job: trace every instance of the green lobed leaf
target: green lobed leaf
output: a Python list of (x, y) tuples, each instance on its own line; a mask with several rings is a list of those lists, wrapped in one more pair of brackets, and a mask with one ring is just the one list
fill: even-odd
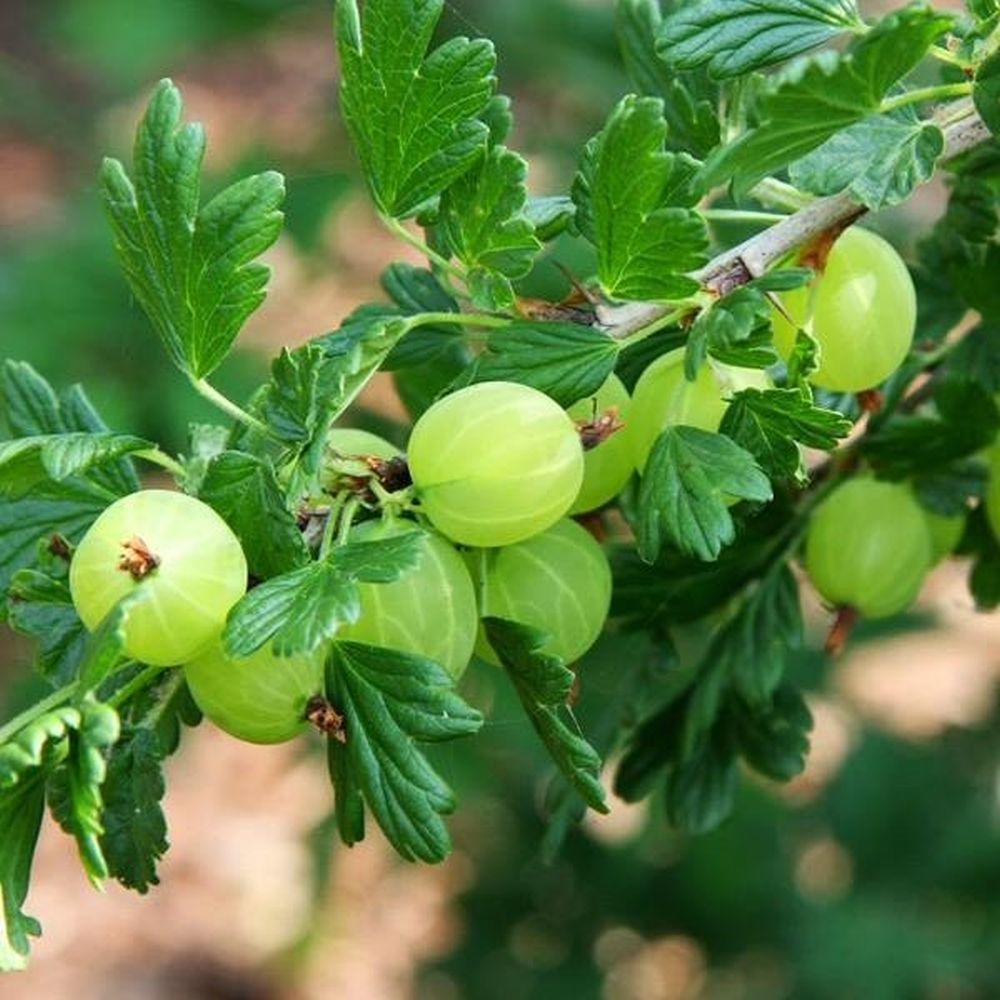
[(1000, 52), (995, 52), (983, 61), (977, 69), (974, 82), (973, 97), (976, 109), (995, 137), (1000, 135)]
[(770, 703), (765, 707), (752, 708), (738, 699), (732, 699), (729, 708), (731, 724), (740, 753), (750, 766), (760, 774), (778, 781), (789, 781), (803, 771), (810, 746), (809, 736), (813, 723), (812, 715), (799, 690), (786, 683), (776, 690)]
[(20, 569), (36, 565), (38, 541), (51, 536), (56, 525), (60, 534), (72, 542), (78, 541), (88, 527), (116, 497), (85, 481), (70, 481), (62, 484), (43, 483), (25, 497), (0, 503), (0, 595), (6, 596), (13, 576)]
[(265, 580), (297, 568), (309, 560), (309, 552), (295, 518), (286, 505), (273, 468), (267, 461), (245, 453), (226, 451), (210, 460), (198, 497), (217, 511), (236, 534), (246, 556), (251, 575), (260, 580)]
[(361, 162), (372, 198), (382, 215), (400, 219), (416, 214), (429, 199), (439, 194), (471, 168), (486, 148), (490, 128), (478, 117), (487, 111), (494, 88), (495, 55), (491, 43), (483, 39), (452, 38), (427, 55), (427, 51), (443, 8), (443, 0), (371, 0), (360, 14), (356, 0), (336, 0), (336, 30), (341, 73), (341, 111)]
[(481, 162), (452, 185), (441, 197), (438, 229), (451, 251), (470, 271), (470, 287), (476, 307), (488, 309), (509, 308), (514, 305), (515, 297), (511, 281), (527, 275), (542, 244), (535, 235), (533, 225), (525, 213), (527, 164), (521, 157), (502, 146), (493, 146), (485, 154)]
[(818, 46), (846, 32), (857, 33), (865, 30), (854, 0), (698, 0), (678, 7), (665, 18), (660, 29), (657, 50), (666, 62), (679, 70), (706, 66), (713, 77), (721, 79), (735, 77), (784, 61)]
[(802, 476), (802, 460), (798, 444), (830, 452), (852, 431), (852, 422), (837, 412), (818, 406), (796, 389), (775, 389), (769, 390), (747, 389), (734, 395), (721, 423), (720, 431), (752, 454), (760, 466), (771, 479), (785, 479)]
[(166, 823), (161, 805), (165, 790), (163, 771), (164, 749), (156, 732), (150, 728), (141, 727), (127, 730), (110, 752), (104, 786), (103, 832), (100, 843), (110, 875), (126, 887), (144, 893), (159, 882), (156, 865), (168, 848)]
[(102, 820), (104, 806), (101, 788), (107, 771), (105, 751), (117, 741), (120, 734), (118, 715), (113, 708), (89, 698), (81, 703), (79, 727), (69, 733), (68, 753), (64, 762), (50, 776), (47, 792), (50, 807), (56, 820), (64, 830), (75, 838), (83, 867), (96, 888), (109, 874), (100, 841), (104, 830)]
[(325, 558), (268, 580), (248, 592), (231, 611), (223, 637), (228, 656), (246, 657), (270, 641), (274, 655), (287, 656), (312, 652), (334, 636), (340, 625), (356, 622), (361, 611), (357, 582), (389, 583), (418, 564), (423, 548), (423, 533), (417, 530), (375, 542), (350, 543), (334, 548)]
[(8, 594), (8, 622), (11, 628), (22, 634), (34, 637), (39, 644), (34, 665), (40, 674), (54, 685), (65, 684), (75, 678), (88, 634), (76, 612), (66, 579), (56, 579), (35, 569), (22, 569), (13, 576)]
[(758, 181), (815, 150), (833, 135), (880, 111), (881, 102), (892, 86), (920, 62), (930, 45), (952, 26), (952, 19), (923, 5), (912, 5), (884, 18), (844, 54), (826, 50), (814, 58), (797, 61), (775, 79), (760, 99), (761, 124), (732, 143), (719, 148), (705, 165), (704, 183), (712, 187), (733, 177), (738, 196), (748, 192)]
[(738, 759), (733, 741), (724, 727), (719, 726), (708, 735), (696, 751), (670, 769), (666, 777), (665, 798), (666, 814), (670, 823), (677, 828), (691, 834), (705, 833), (719, 825), (732, 812), (739, 783)]
[(580, 232), (597, 248), (598, 276), (604, 291), (611, 297), (640, 300), (676, 300), (693, 294), (700, 286), (687, 273), (704, 264), (709, 239), (703, 219), (694, 209), (699, 197), (695, 183), (700, 164), (685, 154), (666, 153), (664, 146), (667, 130), (661, 99), (629, 95), (619, 103), (602, 131), (586, 146), (572, 190)]
[(735, 529), (727, 501), (734, 497), (761, 502), (771, 499), (772, 493), (769, 481), (751, 454), (726, 437), (691, 427), (670, 427), (660, 435), (650, 453), (640, 486), (637, 538), (640, 555), (649, 562), (655, 561), (666, 541), (684, 553), (708, 561), (716, 559), (723, 547), (735, 539)]
[(601, 813), (609, 812), (600, 780), (601, 759), (589, 742), (581, 735), (572, 731), (559, 716), (559, 710), (566, 708), (575, 676), (558, 657), (541, 651), (548, 637), (543, 631), (501, 618), (485, 617), (483, 625), (487, 638), (513, 683), (523, 707), (535, 730), (561, 774), (590, 807)]
[(28, 938), (42, 933), (38, 921), (24, 913), (22, 909), (28, 890), (34, 853), (44, 815), (45, 785), (40, 775), (36, 775), (14, 788), (0, 791), (0, 898), (0, 972), (22, 970), (26, 967), (30, 947)]
[(741, 287), (721, 298), (710, 307), (701, 311), (690, 329), (685, 355), (685, 376), (692, 382), (708, 354), (723, 362), (741, 367), (766, 368), (778, 361), (772, 341), (771, 311), (766, 297), (757, 288)]
[(532, 226), (537, 239), (546, 242), (550, 241), (570, 229), (575, 220), (576, 208), (571, 198), (564, 196), (545, 196), (543, 197), (529, 197), (524, 206), (524, 214)]
[(789, 176), (794, 186), (818, 195), (827, 195), (846, 190), (868, 208), (874, 210), (906, 200), (915, 188), (929, 180), (944, 148), (944, 134), (936, 124), (920, 121), (911, 109), (903, 109), (906, 113), (872, 116), (832, 136), (822, 146), (790, 166)]
[(942, 380), (935, 392), (936, 415), (896, 415), (879, 426), (877, 432), (865, 436), (862, 449), (865, 457), (878, 471), (892, 478), (923, 474), (975, 453), (990, 445), (1000, 430), (1000, 411), (991, 393), (976, 383), (955, 376)]
[(71, 478), (84, 475), (95, 467), (116, 462), (123, 456), (153, 447), (151, 443), (135, 436), (110, 433), (71, 432), (62, 434), (31, 436), (0, 442), (0, 492), (10, 497), (20, 497), (46, 479), (59, 483)]
[(101, 179), (105, 207), (114, 232), (116, 251), (133, 294), (146, 312), (173, 363), (196, 379), (210, 374), (226, 356), (246, 319), (263, 302), (270, 271), (255, 259), (277, 239), (284, 219), (279, 209), (285, 193), (282, 175), (271, 171), (237, 181), (199, 209), (201, 164), (206, 144), (200, 125), (182, 123), (183, 103), (178, 89), (168, 80), (160, 81), (136, 134), (131, 180), (119, 160), (105, 159)]
[[(440, 742), (478, 732), (483, 718), (454, 692), (453, 680), (441, 666), (423, 657), (353, 642), (334, 642), (327, 665), (327, 695), (344, 717), (345, 749), (336, 751), (338, 766), (333, 778), (344, 778), (341, 762), (348, 768), (347, 802), (338, 808), (338, 824), (348, 832), (350, 843), (362, 833), (359, 798), (361, 794), (389, 841), (404, 859), (438, 863), (450, 853), (451, 842), (441, 817), (455, 809), (454, 794), (417, 749), (416, 742)], [(335, 790), (339, 798), (342, 785)]]
[(571, 323), (518, 322), (490, 334), (487, 350), (458, 381), (463, 384), (486, 381), (511, 381), (530, 386), (544, 392), (565, 408), (595, 392), (613, 371), (620, 352), (620, 343), (596, 328)]
[(8, 739), (0, 745), (0, 790), (10, 789), (31, 775), (36, 769), (61, 759), (66, 737), (80, 725), (81, 718), (80, 711), (74, 707), (65, 705), (46, 712), (20, 728)]
[(673, 625), (697, 621), (725, 604), (750, 582), (760, 577), (770, 566), (775, 550), (795, 524), (793, 512), (780, 496), (745, 524), (734, 544), (723, 550), (717, 560), (708, 563), (666, 547), (653, 565), (644, 561), (630, 544), (612, 550), (611, 558), (614, 580), (611, 615), (622, 620), (625, 627), (631, 629), (651, 629), (662, 632)]
[(616, 7), (616, 29), (625, 67), (638, 91), (644, 95), (662, 98), (664, 102), (664, 114), (669, 128), (667, 139), (668, 148), (689, 152), (700, 157), (707, 155), (719, 142), (720, 129), (716, 106), (718, 97), (715, 86), (700, 72), (679, 74), (659, 57), (655, 48), (663, 19), (658, 0), (618, 0)]

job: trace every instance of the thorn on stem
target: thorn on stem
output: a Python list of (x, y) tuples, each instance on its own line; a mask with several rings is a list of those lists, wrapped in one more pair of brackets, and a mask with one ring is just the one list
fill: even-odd
[(842, 654), (853, 630), (859, 620), (859, 615), (856, 609), (850, 606), (842, 606), (837, 609), (836, 617), (825, 642), (825, 651), (832, 656), (836, 657)]

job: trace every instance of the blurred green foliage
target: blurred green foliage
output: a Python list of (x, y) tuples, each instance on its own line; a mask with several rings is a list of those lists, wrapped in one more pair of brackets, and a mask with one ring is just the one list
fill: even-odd
[[(572, 832), (551, 865), (541, 859), (543, 790), (533, 783), (544, 758), (498, 674), (483, 668), (468, 680), (476, 703), (489, 704), (492, 719), (472, 754), (463, 745), (438, 761), (464, 803), (455, 823), (456, 840), (475, 866), (459, 904), (465, 930), (453, 953), (425, 972), (420, 995), (456, 995), (472, 998), (584, 998), (601, 996), (601, 982), (631, 953), (614, 942), (680, 936), (696, 942), (710, 971), (699, 987), (705, 997), (901, 1000), (1000, 996), (1000, 806), (997, 793), (1000, 738), (995, 721), (918, 746), (866, 729), (824, 795), (793, 806), (766, 788), (745, 781), (736, 813), (719, 831), (697, 839), (680, 839), (655, 812), (637, 836), (608, 846), (585, 832)], [(28, 359), (57, 384), (82, 380), (111, 424), (183, 448), (187, 421), (209, 418), (204, 405), (174, 372), (125, 288), (96, 195), (96, 170), (108, 144), (108, 112), (135, 106), (161, 75), (204, 75), (225, 51), (255, 55), (277, 31), (310, 35), (330, 29), (326, 0), (184, 0), (139, 4), (121, 0), (5, 0), (0, 5), (0, 143), (44, 148), (55, 158), (58, 184), (51, 206), (36, 219), (20, 220), (0, 236), (0, 355)], [(441, 31), (485, 35), (497, 42), (502, 89), (515, 99), (517, 147), (545, 164), (543, 194), (559, 190), (571, 173), (581, 138), (592, 133), (628, 84), (618, 58), (612, 0), (453, 0)], [(269, 148), (265, 137), (252, 137), (252, 162), (232, 166), (232, 174), (268, 165), (289, 174), (288, 229), (297, 249), (316, 272), (330, 266), (320, 237), (329, 217), (359, 183), (335, 110), (331, 39), (328, 119), (310, 147), (288, 156)], [(235, 397), (245, 396), (264, 371), (265, 358), (244, 352), (219, 373), (219, 386)], [(613, 693), (625, 666), (596, 650), (582, 670), (586, 685)], [(570, 286), (552, 264), (536, 270), (522, 292), (553, 297)], [(581, 274), (590, 264), (581, 242), (563, 237), (554, 252)], [(810, 879), (803, 854), (813, 844), (830, 845), (826, 876)], [(804, 656), (799, 679), (815, 689), (824, 688), (829, 664)], [(609, 991), (609, 998), (647, 1000), (638, 993)]]

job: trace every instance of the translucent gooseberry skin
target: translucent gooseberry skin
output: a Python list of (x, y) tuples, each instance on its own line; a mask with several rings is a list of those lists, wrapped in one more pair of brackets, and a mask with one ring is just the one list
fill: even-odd
[(205, 716), (221, 729), (240, 740), (258, 744), (273, 744), (287, 741), (306, 731), (308, 724), (305, 719), (306, 706), (312, 697), (323, 693), (325, 651), (285, 658), (274, 656), (268, 644), (248, 657), (236, 660), (226, 656), (217, 643), (207, 652), (185, 665), (184, 672), (192, 697)]
[[(203, 502), (181, 493), (162, 490), (144, 490), (114, 501), (95, 521), (74, 552), (68, 577), (74, 605), (85, 626), (92, 631), (124, 596), (139, 591), (143, 596), (129, 606), (125, 628), (125, 654), (141, 662), (161, 666), (179, 665), (196, 657), (219, 637), (230, 609), (245, 593), (247, 582), (247, 562), (237, 537), (219, 515)], [(140, 580), (119, 566), (127, 542), (137, 538), (160, 563)]]
[(344, 457), (361, 456), (373, 456), (387, 460), (398, 456), (402, 453), (394, 445), (377, 435), (361, 429), (345, 427), (331, 429), (328, 433), (326, 442), (327, 450)]
[[(481, 615), (505, 618), (546, 631), (551, 636), (542, 650), (570, 662), (577, 660), (592, 646), (602, 631), (610, 606), (612, 583), (610, 567), (601, 547), (587, 531), (574, 521), (568, 519), (560, 521), (545, 532), (521, 543), (495, 551), (469, 554), (478, 579)], [(482, 632), (476, 652), (491, 663), (499, 662)]]
[[(818, 387), (839, 392), (858, 392), (879, 385), (900, 366), (911, 348), (916, 325), (916, 297), (913, 282), (903, 260), (892, 246), (878, 235), (859, 227), (850, 227), (834, 242), (823, 271), (809, 286), (781, 294), (782, 305), (796, 324), (810, 332), (820, 345), (820, 366), (809, 378)], [(790, 355), (798, 331), (778, 310), (772, 310), (775, 344), (785, 359)]]
[[(397, 580), (386, 584), (360, 584), (361, 615), (356, 623), (341, 627), (336, 638), (356, 641), (424, 656), (440, 664), (456, 679), (461, 676), (470, 661), (476, 641), (478, 618), (474, 586), (464, 561), (451, 544), (438, 534), (426, 532), (420, 563)], [(350, 541), (373, 541), (406, 533), (416, 527), (408, 522), (387, 523), (372, 521), (360, 525), (351, 532)]]
[(584, 458), (578, 432), (569, 415), (546, 395), (530, 387), (504, 382), (486, 382), (469, 386), (439, 400), (422, 415), (414, 427), (408, 447), (408, 465), (424, 513), (441, 533), (457, 543), (479, 547), (510, 545), (544, 531), (566, 513), (577, 498), (583, 478)]
[(807, 533), (805, 563), (808, 574), (819, 593), (832, 605), (852, 607), (868, 618), (888, 617), (906, 608), (918, 594), (932, 560), (932, 543), (924, 512), (907, 487), (863, 477), (839, 486), (815, 511)]
[(587, 512), (601, 507), (620, 493), (633, 473), (634, 469), (629, 428), (631, 399), (624, 385), (616, 375), (611, 374), (594, 396), (581, 400), (568, 409), (568, 413), (575, 422), (584, 422), (599, 418), (611, 408), (615, 408), (619, 419), (625, 426), (595, 447), (584, 452), (584, 473), (579, 495), (570, 510), (571, 514)]
[(700, 368), (694, 381), (686, 380), (684, 370), (684, 348), (679, 348), (658, 358), (644, 370), (633, 391), (629, 431), (635, 467), (641, 472), (657, 438), (669, 426), (685, 425), (708, 431), (717, 431), (733, 394), (747, 388), (767, 389), (773, 387), (770, 377), (762, 370), (733, 367), (709, 360)]

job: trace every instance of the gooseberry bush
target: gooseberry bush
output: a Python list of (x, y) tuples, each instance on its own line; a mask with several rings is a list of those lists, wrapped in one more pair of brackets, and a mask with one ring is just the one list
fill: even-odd
[[(268, 171), (201, 198), (202, 128), (184, 121), (181, 94), (168, 80), (156, 86), (137, 130), (131, 165), (106, 159), (99, 184), (125, 281), (180, 375), (219, 408), (220, 424), (193, 427), (184, 455), (106, 427), (78, 385), (59, 391), (24, 362), (5, 361), (0, 377), (6, 440), (0, 444), (0, 577), (8, 626), (36, 640), (35, 667), (50, 691), (0, 728), (0, 968), (23, 968), (39, 924), (23, 910), (44, 807), (77, 843), (86, 875), (146, 892), (167, 847), (163, 763), (202, 715), (236, 738), (264, 744), (304, 737), (326, 748), (338, 835), (354, 845), (373, 819), (402, 858), (435, 863), (450, 853), (445, 817), (457, 803), (422, 746), (475, 735), (484, 717), (461, 693), (466, 670), (503, 671), (553, 764), (547, 848), (552, 850), (588, 809), (607, 810), (603, 761), (614, 758), (613, 791), (628, 801), (663, 794), (669, 823), (702, 832), (726, 818), (743, 767), (780, 782), (802, 770), (811, 714), (785, 669), (803, 638), (799, 591), (806, 576), (832, 611), (834, 646), (849, 641), (849, 622), (905, 610), (934, 562), (954, 551), (968, 558), (973, 599), (984, 610), (1000, 603), (1000, 412), (1000, 247), (996, 215), (1000, 188), (1000, 8), (996, 0), (969, 0), (962, 14), (914, 2), (872, 22), (847, 0), (618, 0), (619, 43), (637, 92), (609, 102), (607, 123), (583, 145), (570, 190), (527, 195), (527, 162), (509, 147), (512, 105), (499, 91), (490, 41), (435, 37), (444, 0), (336, 0), (341, 110), (380, 220), (427, 265), (392, 264), (382, 277), (386, 301), (362, 305), (341, 326), (275, 358), (268, 383), (240, 404), (222, 396), (209, 380), (265, 294), (269, 271), (258, 259), (282, 232), (283, 177)], [(404, 449), (352, 425), (352, 402), (377, 371), (390, 371), (414, 422)], [(947, 211), (903, 254), (872, 228), (935, 174), (948, 187)], [(591, 247), (593, 265), (563, 302), (527, 297), (524, 281), (572, 239)], [(588, 683), (588, 649), (598, 640), (616, 650), (611, 686)], [(687, 632), (683, 658), (670, 637)]]

